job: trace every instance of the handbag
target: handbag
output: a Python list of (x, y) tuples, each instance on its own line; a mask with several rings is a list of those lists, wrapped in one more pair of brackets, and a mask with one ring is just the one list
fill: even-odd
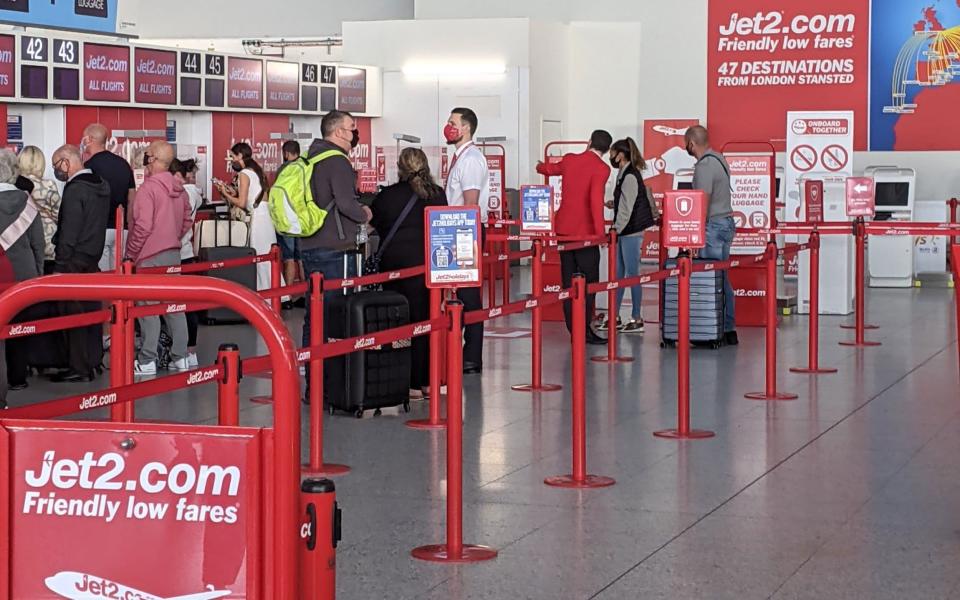
[(386, 236), (381, 243), (376, 253), (366, 259), (363, 269), (364, 275), (370, 275), (380, 273), (380, 263), (381, 259), (396, 233), (409, 214), (418, 199), (417, 193), (414, 193), (408, 201), (400, 215), (391, 228)]

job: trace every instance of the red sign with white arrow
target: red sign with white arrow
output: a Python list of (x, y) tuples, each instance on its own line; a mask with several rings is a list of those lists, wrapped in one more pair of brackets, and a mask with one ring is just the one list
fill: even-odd
[(848, 177), (846, 180), (846, 214), (851, 217), (872, 217), (875, 213), (875, 194), (874, 179), (867, 177)]

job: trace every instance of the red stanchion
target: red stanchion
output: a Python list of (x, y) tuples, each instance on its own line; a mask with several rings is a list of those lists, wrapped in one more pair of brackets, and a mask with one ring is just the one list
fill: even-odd
[(855, 329), (855, 341), (840, 341), (841, 346), (864, 347), (880, 346), (881, 342), (869, 341), (865, 340), (865, 330), (878, 328), (873, 325), (865, 325), (865, 243), (866, 237), (864, 223), (862, 217), (856, 220), (854, 224), (855, 242), (855, 269), (856, 289), (855, 312), (855, 326), (843, 326), (841, 327)]
[[(430, 344), (429, 356), (430, 372), (429, 419), (408, 420), (405, 424), (409, 428), (432, 430), (447, 428), (446, 420), (441, 417), (440, 405), (441, 397), (441, 367), (443, 352), (441, 341), (443, 333), (439, 328), (433, 328), (429, 336)], [(434, 287), (430, 292), (430, 321), (436, 320), (441, 317), (442, 307), (442, 290)]]
[[(135, 326), (129, 316), (131, 311), (135, 305), (135, 301), (127, 301), (125, 305), (125, 320), (122, 327), (123, 333), (121, 347), (124, 364), (122, 366), (123, 384), (128, 385), (135, 383), (134, 370), (134, 364), (136, 359)], [(123, 408), (123, 421), (128, 422), (133, 422), (135, 417), (133, 403), (128, 403)], [(127, 277), (132, 276), (134, 272), (134, 262), (126, 260), (121, 263), (121, 275)], [(111, 346), (115, 343), (112, 339)]]
[(449, 350), (447, 360), (449, 377), (447, 399), (447, 416), (448, 420), (446, 468), (447, 484), (446, 543), (417, 547), (411, 553), (414, 558), (434, 562), (467, 563), (494, 559), (499, 552), (488, 547), (463, 544), (462, 533), (462, 370), (462, 327), (463, 305), (458, 301), (452, 301), (447, 304), (447, 310), (450, 315), (450, 328), (447, 333)]
[(239, 347), (232, 343), (224, 343), (219, 346), (217, 362), (220, 367), (220, 377), (217, 382), (218, 394), (218, 425), (223, 426), (239, 426), (239, 387), (242, 376), (242, 368), (240, 358)]
[[(487, 294), (488, 298), (487, 306), (492, 307), (496, 306), (496, 271), (492, 268), (487, 268), (486, 271)], [(485, 236), (484, 251), (493, 260), (499, 254), (498, 242), (488, 239), (490, 235)], [(488, 222), (483, 225), (487, 230), (488, 235), (489, 229), (493, 224), (495, 215), (488, 215)]]
[(767, 313), (765, 330), (766, 334), (765, 344), (766, 350), (766, 388), (764, 392), (756, 392), (745, 394), (745, 398), (753, 400), (789, 400), (798, 399), (798, 394), (777, 391), (777, 296), (776, 292), (777, 276), (777, 270), (776, 265), (778, 253), (775, 238), (771, 237), (767, 245), (766, 260), (766, 275), (765, 304)]
[[(112, 306), (112, 316), (110, 324), (110, 335), (111, 339), (110, 352), (110, 371), (109, 380), (111, 388), (117, 388), (127, 383), (124, 372), (127, 363), (126, 350), (126, 334), (125, 329), (128, 324), (127, 315), (127, 303), (123, 301), (113, 301)], [(123, 422), (126, 411), (123, 405), (113, 405), (110, 409), (110, 421), (115, 422)], [(118, 272), (122, 272), (122, 263)]]
[(801, 374), (826, 374), (837, 373), (838, 369), (819, 366), (819, 291), (820, 233), (815, 231), (810, 235), (810, 245), (809, 320), (808, 367), (791, 367), (790, 372)]
[[(947, 201), (947, 203), (950, 208), (949, 217), (950, 221), (949, 222), (951, 226), (957, 224), (958, 206), (960, 204), (960, 200), (957, 198), (952, 198)], [(952, 235), (950, 239), (952, 244), (957, 242), (957, 237)]]
[[(271, 285), (271, 289), (275, 290), (283, 286), (282, 275), (282, 268), (281, 253), (279, 245), (273, 244), (270, 251)], [(282, 309), (282, 301), (280, 296), (270, 299), (271, 306), (275, 313), (280, 314)]]
[(616, 267), (617, 261), (617, 234), (615, 229), (611, 228), (609, 232), (608, 261), (608, 333), (607, 356), (592, 356), (590, 361), (604, 363), (624, 363), (633, 361), (633, 357), (617, 355), (617, 322), (619, 315), (619, 306), (617, 302), (617, 291), (619, 287), (617, 280), (618, 276)]
[(678, 331), (677, 340), (678, 384), (677, 396), (678, 400), (678, 424), (676, 429), (669, 429), (654, 432), (653, 436), (669, 439), (704, 439), (714, 437), (715, 433), (711, 431), (691, 429), (690, 424), (690, 281), (692, 270), (692, 265), (688, 251), (681, 251), (677, 258), (678, 278)]
[(585, 357), (586, 335), (586, 287), (585, 278), (581, 275), (575, 275), (573, 281), (571, 349), (572, 439), (572, 474), (550, 477), (544, 480), (545, 485), (567, 488), (595, 488), (615, 485), (615, 479), (609, 477), (588, 474), (586, 452), (586, 392), (585, 375), (586, 361)]
[[(665, 244), (664, 235), (664, 228), (662, 223), (660, 224), (658, 234), (659, 239), (658, 254), (658, 270), (663, 271), (666, 267), (666, 262), (668, 258), (668, 251)], [(663, 324), (664, 320), (664, 306), (662, 294), (658, 293), (658, 323)]]
[[(531, 369), (532, 383), (511, 386), (513, 390), (526, 392), (545, 391), (557, 391), (563, 388), (558, 384), (542, 383), (542, 308), (538, 305), (532, 308), (531, 323), (532, 365)], [(538, 299), (542, 296), (543, 290), (542, 271), (543, 251), (542, 240), (533, 239), (532, 292), (533, 298)]]
[[(950, 257), (952, 274), (955, 282), (960, 282), (960, 245), (955, 243), (951, 244)], [(955, 286), (955, 300), (954, 300), (956, 312), (955, 320), (958, 334), (958, 360), (960, 360), (960, 292)]]
[[(309, 391), (310, 415), (309, 462), (302, 466), (302, 472), (311, 475), (327, 475), (331, 476), (344, 474), (350, 472), (350, 466), (323, 462), (323, 417), (324, 405), (323, 382), (323, 359), (318, 352), (312, 352), (308, 367), (310, 371), (310, 387)], [(315, 272), (310, 275), (310, 295), (307, 310), (311, 311), (310, 336), (310, 346), (313, 347), (326, 342), (324, 334), (324, 306), (323, 277), (321, 273)]]
[(502, 279), (502, 300), (504, 304), (510, 303), (510, 287), (511, 267), (509, 255), (510, 246), (508, 242), (503, 242), (502, 247), (503, 253), (509, 257), (505, 260), (500, 262), (502, 271), (501, 275)]

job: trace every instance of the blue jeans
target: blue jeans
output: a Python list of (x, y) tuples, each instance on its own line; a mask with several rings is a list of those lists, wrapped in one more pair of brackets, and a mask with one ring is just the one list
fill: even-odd
[[(618, 279), (639, 275), (639, 268), (644, 238), (642, 234), (618, 238), (617, 259), (616, 271)], [(642, 316), (641, 308), (642, 304), (642, 285), (630, 286), (631, 293), (632, 311), (631, 315), (633, 320), (642, 321)], [(616, 302), (614, 310), (610, 312), (610, 317), (615, 323), (615, 317), (619, 316), (619, 312), (626, 290), (625, 288), (621, 287), (616, 290)]]
[[(343, 250), (333, 250), (322, 248), (314, 249), (301, 249), (301, 256), (305, 277), (309, 280), (310, 276), (317, 272), (322, 273), (324, 279), (340, 279), (344, 277), (344, 262), (347, 252)], [(311, 319), (309, 309), (304, 312), (304, 323), (302, 333), (302, 347), (311, 347), (310, 330)], [(347, 260), (347, 277), (356, 277), (356, 260)], [(324, 309), (333, 298), (342, 293), (341, 291), (326, 291), (324, 295)], [(312, 290), (308, 290), (306, 297), (307, 306), (309, 306)], [(309, 389), (309, 369), (306, 369), (306, 381)], [(328, 321), (325, 315), (324, 322)]]
[[(730, 248), (736, 232), (735, 223), (731, 216), (709, 219), (706, 225), (706, 246), (699, 251), (699, 257), (705, 259), (724, 261), (728, 260), (730, 256)], [(725, 332), (735, 331), (735, 296), (726, 270), (723, 274), (725, 304), (724, 327)]]

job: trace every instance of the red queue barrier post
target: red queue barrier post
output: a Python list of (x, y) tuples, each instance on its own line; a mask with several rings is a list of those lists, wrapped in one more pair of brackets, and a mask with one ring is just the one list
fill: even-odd
[(617, 251), (618, 237), (615, 229), (611, 228), (609, 232), (608, 261), (608, 339), (607, 347), (608, 351), (606, 356), (592, 356), (590, 361), (604, 363), (621, 363), (632, 362), (634, 358), (627, 356), (617, 356), (617, 321), (619, 317), (619, 306), (617, 302), (617, 292), (619, 288), (617, 269)]
[(219, 346), (217, 360), (221, 370), (221, 376), (217, 383), (218, 395), (218, 425), (223, 426), (230, 426), (235, 427), (239, 426), (239, 388), (242, 377), (242, 367), (238, 345), (231, 343), (224, 343)]
[[(960, 281), (960, 245), (952, 242), (950, 250), (951, 270), (955, 281)], [(955, 318), (958, 335), (958, 340), (960, 340), (960, 296), (955, 286), (955, 304), (956, 314)], [(958, 359), (960, 359), (960, 346), (958, 346)]]
[(765, 330), (766, 364), (766, 382), (765, 391), (748, 393), (743, 397), (753, 400), (791, 400), (799, 398), (797, 394), (777, 391), (777, 328), (778, 324), (777, 313), (777, 263), (778, 253), (775, 239), (772, 235), (766, 249), (766, 286), (765, 290), (766, 322)]
[(814, 229), (810, 236), (810, 272), (809, 291), (810, 295), (809, 320), (808, 367), (795, 367), (790, 369), (791, 372), (801, 374), (829, 374), (839, 372), (836, 368), (820, 367), (819, 362), (819, 281), (820, 249), (820, 233)]
[(586, 280), (582, 274), (576, 274), (573, 279), (571, 351), (572, 437), (572, 474), (550, 477), (544, 480), (545, 485), (567, 488), (591, 488), (608, 487), (615, 484), (615, 479), (605, 476), (591, 475), (587, 473), (586, 428), (586, 391), (585, 376), (586, 360), (585, 356), (586, 336)]
[(715, 436), (714, 431), (691, 429), (690, 424), (690, 279), (692, 271), (692, 264), (688, 250), (681, 250), (677, 258), (677, 267), (680, 272), (678, 278), (678, 334), (677, 338), (678, 386), (677, 394), (678, 402), (678, 421), (677, 428), (657, 431), (653, 435), (660, 438), (671, 439), (707, 439)]
[[(840, 329), (856, 330), (860, 332), (857, 339), (863, 339), (862, 330), (877, 330), (880, 326), (865, 323), (865, 284), (866, 280), (865, 263), (866, 229), (863, 217), (858, 217), (854, 222), (853, 226), (855, 239), (855, 250), (857, 258), (856, 276), (856, 320), (854, 325), (844, 324), (840, 325)], [(861, 344), (840, 344), (843, 345), (856, 345), (871, 346), (875, 344), (865, 342)]]
[[(271, 285), (271, 289), (275, 290), (283, 287), (281, 251), (279, 245), (273, 244), (270, 251)], [(270, 299), (271, 307), (275, 313), (280, 314), (282, 309), (282, 298), (278, 296)]]
[[(440, 405), (441, 397), (441, 367), (443, 352), (441, 340), (444, 332), (433, 328), (429, 335), (430, 345), (429, 358), (430, 372), (429, 419), (421, 419), (409, 420), (404, 424), (408, 427), (415, 429), (434, 430), (447, 428), (446, 420), (441, 417)], [(438, 288), (431, 288), (430, 293), (430, 320), (432, 321), (441, 317), (442, 309), (442, 290)]]
[(447, 385), (447, 418), (448, 422), (446, 448), (447, 501), (446, 512), (446, 543), (418, 547), (411, 551), (413, 558), (433, 562), (464, 563), (478, 562), (495, 558), (499, 552), (488, 547), (463, 544), (462, 533), (462, 478), (462, 369), (463, 359), (462, 346), (463, 304), (455, 300), (447, 303), (447, 310), (450, 316), (450, 328), (447, 333), (449, 351), (447, 357), (449, 379)]
[[(121, 387), (127, 383), (124, 370), (127, 365), (126, 334), (125, 330), (128, 324), (127, 303), (119, 300), (112, 303), (112, 315), (110, 326), (111, 345), (110, 350), (110, 372), (109, 379), (111, 388)], [(110, 407), (110, 421), (115, 422), (123, 422), (127, 411), (125, 404), (115, 404)]]
[[(122, 339), (121, 354), (123, 358), (122, 372), (124, 385), (130, 385), (135, 382), (134, 371), (134, 364), (136, 359), (135, 326), (129, 317), (130, 311), (136, 304), (132, 301), (127, 301), (125, 312), (126, 319), (122, 327)], [(134, 270), (134, 264), (131, 260), (122, 261), (120, 274), (124, 276), (133, 276)], [(133, 403), (124, 403), (124, 422), (133, 422), (135, 417)]]
[[(510, 303), (511, 294), (510, 289), (511, 267), (509, 257), (505, 260), (501, 261), (501, 267), (502, 271), (501, 275), (502, 279), (502, 303), (506, 304)], [(502, 244), (502, 250), (504, 255), (510, 255), (510, 242), (505, 240)]]
[[(960, 199), (956, 198), (950, 198), (947, 202), (949, 209), (949, 221), (951, 225), (957, 224), (958, 209), (958, 205), (960, 205)], [(956, 243), (958, 238), (956, 236), (952, 236), (950, 239), (951, 244)]]
[(486, 269), (488, 308), (496, 306), (496, 273), (492, 267), (495, 264), (499, 249), (497, 242), (490, 240), (490, 233), (495, 221), (495, 214), (489, 214), (487, 222), (482, 225), (486, 230), (484, 249), (486, 255), (490, 261), (490, 268)]
[[(302, 465), (302, 473), (312, 476), (322, 475), (331, 476), (346, 474), (351, 470), (349, 466), (333, 463), (325, 463), (323, 457), (323, 423), (324, 419), (323, 368), (323, 360), (316, 352), (312, 352), (308, 367), (310, 374), (309, 401), (310, 416), (309, 461)], [(310, 275), (310, 291), (308, 308), (311, 317), (310, 328), (310, 347), (315, 348), (325, 342), (324, 329), (324, 304), (323, 277), (321, 273), (315, 272)]]
[[(666, 268), (666, 264), (668, 257), (668, 251), (665, 244), (664, 235), (664, 227), (661, 220), (658, 233), (659, 241), (658, 251), (659, 255), (658, 266), (658, 270), (663, 270)], [(662, 294), (658, 293), (658, 322), (662, 325), (664, 321), (664, 310)]]
[(841, 328), (855, 329), (855, 341), (840, 341), (841, 346), (862, 347), (869, 347), (880, 346), (881, 342), (869, 341), (865, 340), (865, 329), (877, 329), (876, 325), (865, 325), (865, 247), (866, 235), (864, 222), (862, 217), (858, 217), (854, 223), (855, 245), (855, 268), (856, 290), (855, 313), (855, 325), (851, 327), (846, 325)]
[[(532, 365), (531, 370), (532, 382), (528, 384), (515, 385), (511, 388), (516, 391), (532, 392), (541, 391), (557, 391), (563, 388), (558, 384), (542, 383), (542, 310), (538, 302), (531, 308), (531, 323)], [(532, 287), (532, 299), (537, 301), (542, 297), (543, 287), (542, 267), (543, 269), (543, 241), (536, 238), (533, 242)]]

